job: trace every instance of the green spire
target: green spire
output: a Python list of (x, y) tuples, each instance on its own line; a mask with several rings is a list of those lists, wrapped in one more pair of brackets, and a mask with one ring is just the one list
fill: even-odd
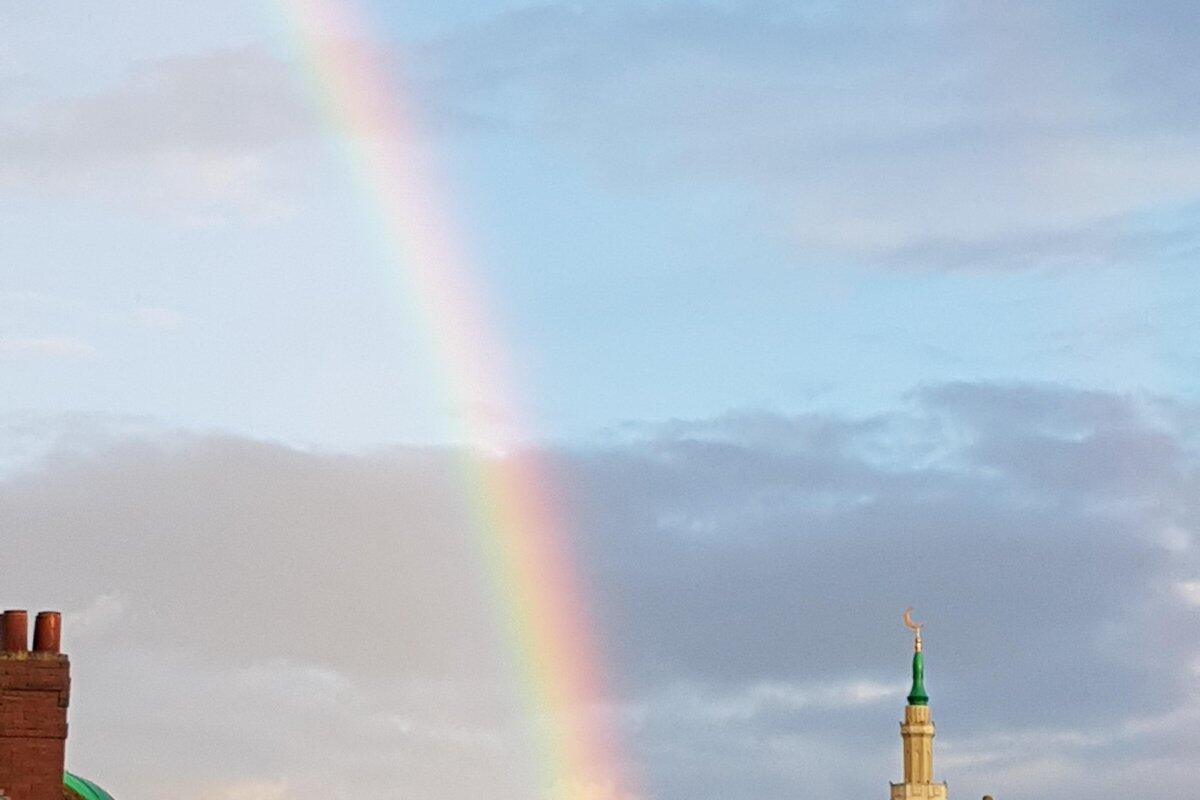
[(912, 687), (907, 699), (909, 705), (921, 706), (928, 705), (929, 698), (926, 692), (923, 681), (924, 669), (923, 654), (919, 649), (914, 653), (912, 665), (913, 680)]

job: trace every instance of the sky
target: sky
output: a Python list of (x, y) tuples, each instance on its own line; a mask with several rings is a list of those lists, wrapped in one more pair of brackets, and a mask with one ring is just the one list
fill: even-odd
[(439, 178), (447, 220), (495, 326), (478, 355), (511, 363), (513, 392), (455, 404), (374, 202), (348, 156), (358, 144), (322, 106), (322, 87), (277, 2), (7, 4), (0, 15), (0, 527), (7, 543), (2, 605), (62, 608), (75, 672), (68, 765), (126, 800), (290, 800), (298, 797), (526, 800), (534, 796), (528, 725), (512, 683), (458, 476), (464, 415), (521, 416), (525, 425), (489, 459), (529, 454), (548, 466), (611, 685), (592, 713), (615, 724), (643, 793), (627, 800), (771, 800), (880, 794), (900, 775), (898, 734), (910, 643), (898, 613), (911, 604), (927, 622), (928, 684), (938, 728), (936, 769), (956, 797), (1117, 799), (1136, 793), (1187, 797), (1200, 767), (1200, 568), (1194, 534), (1200, 519), (1200, 315), (1200, 106), (1200, 8), (1185, 2), (627, 2), (354, 3), (368, 23), (359, 46), (411, 105), (421, 136), (411, 151)]

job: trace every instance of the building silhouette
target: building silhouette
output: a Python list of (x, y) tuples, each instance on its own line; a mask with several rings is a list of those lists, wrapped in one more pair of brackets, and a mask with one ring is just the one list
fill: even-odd
[[(29, 643), (28, 614), (23, 610), (9, 610), (0, 615), (0, 800), (112, 800), (111, 796), (92, 782), (64, 771), (70, 694), (70, 661), (61, 651), (61, 613), (46, 610), (36, 615), (32, 648)], [(948, 800), (948, 784), (934, 780), (933, 757), (934, 726), (924, 683), (924, 658), (921, 626), (913, 622), (909, 610), (905, 614), (905, 623), (915, 632), (911, 687), (901, 728), (903, 781), (890, 784), (890, 800)]]
[(45, 610), (36, 615), (32, 649), (29, 642), (28, 615), (25, 610), (8, 610), (0, 618), (0, 796), (13, 800), (113, 800), (108, 794), (91, 782), (65, 772), (67, 713), (70, 696), (70, 665), (68, 657), (61, 653), (61, 613)]

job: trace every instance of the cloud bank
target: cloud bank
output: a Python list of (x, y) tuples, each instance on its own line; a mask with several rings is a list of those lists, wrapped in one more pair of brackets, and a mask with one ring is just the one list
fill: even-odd
[(0, 187), (53, 197), (92, 200), (197, 225), (236, 220), (270, 220), (284, 214), (296, 199), (295, 175), (287, 169), (288, 145), (316, 131), (316, 115), (292, 65), (257, 46), (133, 63), (122, 81), (82, 96), (52, 97), (9, 91), (0, 96)]
[[(939, 728), (939, 771), (962, 796), (1121, 798), (1136, 790), (1184, 797), (1200, 762), (1192, 731), (1199, 720), (1200, 637), (1196, 636), (1197, 419), (1195, 410), (1179, 403), (1035, 385), (954, 384), (920, 389), (894, 413), (864, 419), (743, 412), (714, 419), (628, 426), (604, 444), (542, 450), (575, 523), (572, 539), (609, 660), (612, 693), (593, 712), (617, 719), (652, 799), (770, 800), (824, 793), (867, 797), (899, 774), (896, 722), (901, 711), (909, 641), (897, 612), (914, 604), (928, 620), (929, 684)], [(93, 447), (62, 448), (0, 482), (0, 523), (8, 538), (4, 603), (65, 607), (76, 674), (70, 764), (128, 798), (200, 797), (513, 798), (537, 796), (530, 732), (455, 474), (452, 450), (403, 448), (359, 456), (313, 453), (227, 437), (133, 432)]]
[[(764, 232), (788, 242), (798, 261), (846, 260), (902, 267), (1022, 268), (1175, 261), (1192, 256), (1199, 243), (1194, 219), (1200, 181), (1200, 118), (1192, 101), (1200, 59), (1189, 35), (1200, 23), (1195, 5), (1167, 0), (1139, 4), (1136, 14), (1118, 2), (909, 2), (860, 1), (843, 3), (695, 2), (546, 3), (503, 12), (427, 41), (393, 41), (387, 67), (412, 94), (432, 133), (471, 154), (473, 145), (457, 135), (512, 135), (590, 166), (592, 175), (620, 194), (674, 194), (729, 206), (731, 225), (756, 220)], [(17, 78), (0, 99), (0, 187), (107, 202), (200, 225), (236, 220), (272, 221), (305, 200), (305, 186), (293, 165), (313, 162), (312, 137), (319, 132), (315, 103), (298, 78), (306, 70), (263, 44), (131, 64), (124, 80), (86, 96), (30, 99)]]
[(1200, 61), (1186, 34), (1200, 24), (1195, 6), (1176, 2), (1142, 3), (1134, 14), (1122, 3), (871, 2), (825, 4), (677, 2), (586, 5), (554, 3), (513, 11), (427, 46), (416, 70), (432, 96), (586, 159), (600, 175), (626, 190), (651, 193), (664, 188), (734, 201), (747, 189), (776, 231), (785, 231), (803, 257), (842, 257), (907, 266), (1026, 267), (1123, 262), (1195, 252), (1195, 227), (1174, 217), (1195, 210), (1200, 123), (1190, 98)]

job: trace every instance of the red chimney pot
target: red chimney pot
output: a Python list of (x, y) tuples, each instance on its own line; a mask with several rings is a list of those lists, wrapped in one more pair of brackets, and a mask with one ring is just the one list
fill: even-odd
[(36, 617), (35, 646), (47, 654), (27, 655), (29, 614), (23, 610), (8, 610), (0, 616), (0, 694), (0, 794), (16, 800), (63, 800), (63, 784), (65, 745), (68, 731), (67, 716), (70, 691), (70, 667), (68, 658), (62, 654), (50, 654), (50, 649), (58, 650), (59, 616), (56, 612), (41, 612)]
[(26, 610), (6, 610), (3, 615), (3, 651), (8, 652), (27, 652), (29, 644), (28, 631), (28, 616)]
[(38, 613), (35, 622), (33, 648), (34, 652), (59, 654), (61, 645), (61, 613), (53, 611), (43, 611)]

